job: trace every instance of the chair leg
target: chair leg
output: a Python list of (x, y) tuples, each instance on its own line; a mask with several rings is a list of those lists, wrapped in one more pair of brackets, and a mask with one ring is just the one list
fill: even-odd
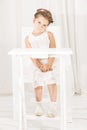
[(25, 96), (24, 85), (23, 87), (23, 96), (21, 97), (23, 97), (22, 101), (23, 105), (22, 104), (23, 110), (23, 118), (24, 130), (27, 130), (27, 125), (26, 112), (26, 107)]
[[(19, 126), (19, 130), (23, 130), (27, 130), (27, 125), (26, 112), (25, 98), (25, 91), (24, 86), (24, 82), (23, 69), (23, 61), (22, 57), (18, 58), (20, 59), (20, 114), (19, 121), (20, 119)], [(24, 128), (25, 129), (23, 129), (23, 128)]]

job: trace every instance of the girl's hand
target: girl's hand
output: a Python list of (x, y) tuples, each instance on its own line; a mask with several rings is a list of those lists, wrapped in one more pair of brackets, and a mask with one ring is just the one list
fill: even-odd
[(52, 70), (52, 66), (51, 65), (47, 63), (46, 65), (45, 63), (45, 66), (47, 71), (51, 71)]
[(52, 69), (51, 65), (49, 64), (45, 64), (40, 66), (40, 70), (43, 72), (51, 71)]

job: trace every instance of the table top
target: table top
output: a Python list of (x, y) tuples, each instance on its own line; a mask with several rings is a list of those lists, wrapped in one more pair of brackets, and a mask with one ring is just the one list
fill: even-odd
[(47, 54), (56, 55), (72, 55), (72, 50), (69, 48), (47, 48), (49, 49), (41, 48), (15, 48), (11, 49), (8, 53), (8, 55), (49, 55)]

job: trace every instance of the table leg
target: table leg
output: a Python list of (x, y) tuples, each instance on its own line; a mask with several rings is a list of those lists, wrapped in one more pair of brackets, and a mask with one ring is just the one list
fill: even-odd
[(61, 121), (61, 127), (60, 125), (61, 129), (62, 130), (66, 130), (66, 85), (65, 72), (65, 60), (63, 56), (61, 56), (60, 59), (60, 107), (61, 115), (61, 119), (60, 123)]

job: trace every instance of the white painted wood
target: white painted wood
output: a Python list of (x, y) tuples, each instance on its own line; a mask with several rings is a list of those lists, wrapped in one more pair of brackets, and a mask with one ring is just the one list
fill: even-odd
[[(61, 58), (61, 66), (60, 64), (61, 68), (60, 70), (61, 76), (60, 74), (61, 79), (60, 77), (61, 81), (60, 79), (61, 83), (61, 92), (60, 90), (61, 94), (60, 92), (61, 98), (61, 123), (62, 121), (60, 128), (61, 126), (61, 130), (66, 130), (65, 125), (66, 127), (66, 98), (65, 93), (66, 93), (65, 89), (66, 91), (65, 87), (66, 89), (65, 85), (66, 87), (65, 80), (65, 71), (64, 58), (63, 61), (61, 56), (66, 57), (67, 55), (71, 55), (72, 53), (73, 52), (69, 49), (50, 49), (44, 50), (43, 48), (43, 51), (41, 50), (30, 48), (32, 49), (26, 49), (16, 48), (9, 52), (10, 55), (18, 57), (20, 62), (19, 63), (20, 70), (19, 74), (20, 72), (19, 76), (20, 82), (19, 89), (15, 91), (19, 91), (20, 92), (18, 92), (20, 96), (19, 100), (20, 99), (19, 101), (20, 103), (18, 111), (16, 109), (16, 112), (19, 112), (19, 130), (23, 129), (22, 128), (22, 110), (23, 110), (24, 114), (24, 117), (26, 117), (26, 114), (24, 110), (23, 109), (24, 108), (25, 110), (25, 106), (22, 104), (26, 101), (24, 101), (24, 96), (22, 90), (24, 91), (23, 86), (24, 88), (23, 74), (22, 61), (22, 57), (26, 55), (31, 56), (29, 57), (34, 56), (36, 58), (38, 58), (38, 55), (36, 54), (42, 55), (39, 57), (45, 56), (41, 54), (47, 54), (45, 55), (49, 54), (53, 56), (60, 56)], [(15, 107), (16, 103), (14, 106), (14, 110), (15, 112)], [(14, 95), (15, 97), (15, 92), (14, 93), (13, 97)], [(26, 123), (26, 119), (25, 118), (25, 123)], [(16, 101), (19, 99), (15, 99)], [(17, 117), (17, 114), (16, 115)]]
[(44, 49), (34, 48), (15, 48), (8, 52), (9, 55), (15, 55), (18, 56), (18, 55), (22, 56), (20, 55), (25, 56), (27, 55), (30, 56), (30, 57), (34, 55), (34, 57), (38, 58), (37, 57), (37, 55), (40, 59), (42, 56), (46, 57), (43, 55), (48, 54), (48, 55), (51, 54), (51, 56), (55, 56), (59, 57), (56, 55), (71, 55), (72, 53), (71, 49), (69, 48), (63, 48), (57, 49), (59, 48), (52, 48), (46, 49), (42, 48)]
[(61, 130), (66, 130), (66, 112), (67, 114), (66, 108), (67, 110), (66, 105), (66, 88), (65, 75), (65, 59), (64, 58), (66, 57), (62, 56), (60, 58), (60, 100), (61, 98), (60, 102), (61, 100), (60, 106), (61, 104), (61, 110), (60, 108), (61, 114)]
[[(20, 88), (18, 87), (18, 66), (17, 66), (18, 65), (18, 62), (17, 62), (17, 56), (14, 55), (14, 56), (12, 56), (12, 91), (13, 91), (13, 94), (14, 96), (13, 96), (13, 110), (15, 109), (15, 111), (13, 111), (13, 116), (15, 120), (17, 118), (17, 115), (16, 115), (18, 111), (17, 111), (19, 109), (19, 104), (20, 103), (19, 100), (16, 100), (19, 99), (19, 93), (17, 92), (20, 91), (18, 90)], [(14, 108), (15, 105), (15, 108)], [(18, 90), (18, 91), (17, 91)], [(19, 114), (19, 113), (18, 113)]]
[[(22, 59), (23, 61), (22, 57), (28, 56), (36, 58), (46, 58), (48, 55), (48, 53), (50, 57), (52, 56), (56, 57), (60, 57), (65, 55), (65, 57), (72, 54), (71, 49), (64, 48), (60, 49), (58, 48), (61, 48), (61, 30), (59, 26), (49, 26), (48, 28), (48, 32), (49, 31), (53, 32), (56, 42), (56, 44), (57, 48), (53, 49), (54, 48), (46, 49), (28, 49), (27, 47), (27, 49), (23, 46), (25, 45), (24, 40), (26, 35), (30, 35), (29, 34), (32, 30), (34, 28), (30, 27), (22, 27), (22, 47), (24, 48), (17, 48), (16, 50), (16, 48), (9, 52), (10, 55), (14, 55), (14, 57), (18, 57), (20, 59), (16, 59), (16, 62), (20, 65), (16, 68), (20, 70), (18, 74), (17, 73), (18, 77), (18, 78), (20, 82), (18, 86), (19, 86), (19, 90), (17, 90), (21, 93), (17, 94), (20, 96), (16, 96), (16, 94), (13, 95), (17, 97), (18, 97), (19, 101), (18, 102), (19, 110), (19, 114), (16, 115), (16, 118), (15, 117), (14, 115), (15, 120), (16, 119), (20, 119), (19, 120), (20, 128), (18, 129), (22, 129), (22, 117), (21, 113), (22, 113), (21, 107), (23, 107), (24, 120), (25, 123), (23, 124), (26, 124), (26, 120), (25, 118), (26, 112), (25, 107), (24, 90), (24, 82), (33, 82), (31, 77), (33, 76), (28, 76), (29, 75), (24, 76), (23, 72)], [(64, 122), (65, 118), (65, 114), (61, 111), (62, 112), (61, 117), (62, 115), (62, 122), (61, 126), (64, 126), (63, 124), (66, 122)], [(63, 101), (64, 97), (66, 98), (67, 97), (63, 96), (65, 91), (66, 90), (64, 90), (60, 97), (61, 97), (61, 102), (64, 102), (62, 103), (63, 105), (65, 101)], [(61, 75), (63, 74), (62, 72), (66, 67), (63, 65), (63, 60), (61, 63), (61, 69), (62, 68), (60, 73), (62, 73)], [(66, 107), (66, 105), (62, 106), (61, 104), (61, 110), (64, 107)], [(63, 77), (59, 79), (65, 78), (65, 74), (64, 76), (60, 76)], [(18, 110), (17, 108), (14, 113), (15, 114)], [(65, 59), (68, 61), (69, 60), (69, 57)], [(65, 84), (65, 83), (61, 85), (62, 86), (66, 85)], [(29, 77), (27, 81), (27, 79), (28, 78), (24, 79), (26, 78), (24, 77)], [(28, 66), (28, 69), (26, 70), (29, 70), (29, 68)], [(30, 70), (29, 73), (31, 75), (30, 72)], [(66, 80), (64, 79), (63, 79), (64, 81)], [(64, 66), (63, 68), (62, 65)], [(24, 67), (26, 68), (25, 65)], [(70, 105), (69, 107), (71, 108)], [(61, 128), (64, 129), (63, 127)], [(68, 63), (70, 62), (66, 62)], [(63, 88), (65, 88), (64, 86)], [(30, 65), (30, 62), (29, 63)], [(62, 93), (62, 90), (61, 91)], [(14, 99), (15, 101), (15, 98)], [(23, 106), (22, 105), (23, 103)], [(26, 125), (25, 126), (26, 128)]]
[(23, 117), (24, 119), (23, 114), (23, 108), (24, 100), (24, 96), (22, 90), (23, 92), (24, 85), (23, 72), (22, 63), (23, 65), (22, 61), (22, 57), (20, 56), (18, 56), (19, 64), (19, 78), (18, 76), (19, 82), (19, 86), (18, 84), (19, 90), (19, 119), (18, 117), (19, 121), (18, 119), (19, 123), (19, 130), (23, 130)]

